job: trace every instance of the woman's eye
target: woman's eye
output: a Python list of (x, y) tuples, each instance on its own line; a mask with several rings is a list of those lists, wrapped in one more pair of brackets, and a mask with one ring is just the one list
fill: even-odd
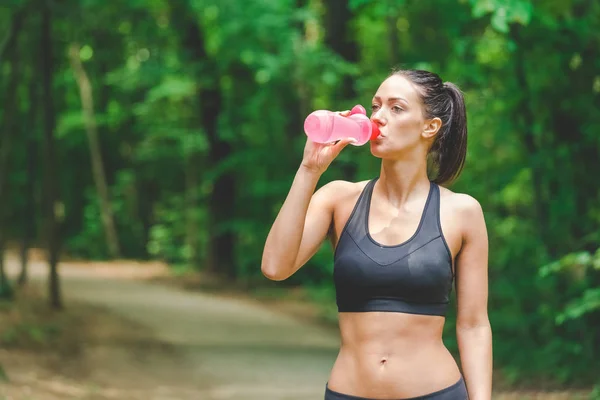
[(376, 111), (378, 109), (378, 105), (372, 105), (371, 108), (372, 111)]
[(394, 106), (393, 108), (392, 106), (392, 110), (395, 112), (399, 112), (402, 111), (402, 108), (398, 106)]

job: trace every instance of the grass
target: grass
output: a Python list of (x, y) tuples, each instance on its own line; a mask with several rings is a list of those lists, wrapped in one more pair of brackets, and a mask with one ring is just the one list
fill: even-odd
[(71, 326), (75, 322), (69, 314), (51, 309), (37, 288), (27, 287), (16, 292), (13, 301), (4, 301), (0, 303), (0, 347), (7, 349), (17, 348), (21, 349), (44, 350), (57, 347), (66, 327)]

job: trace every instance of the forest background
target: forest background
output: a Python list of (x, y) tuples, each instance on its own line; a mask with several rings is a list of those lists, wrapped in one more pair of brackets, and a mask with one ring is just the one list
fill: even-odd
[[(242, 285), (251, 293), (258, 288), (282, 295), (298, 287), (332, 322), (335, 318), (331, 247), (325, 245), (306, 266), (286, 282), (267, 282), (259, 268), (265, 238), (298, 168), (306, 138), (302, 130), (303, 118), (314, 109), (346, 110), (359, 103), (368, 109), (374, 92), (393, 67), (428, 69), (459, 85), (467, 97), (469, 144), (465, 171), (450, 189), (475, 196), (484, 208), (490, 239), (490, 318), (494, 330), (494, 367), (510, 382), (565, 386), (594, 385), (600, 375), (600, 161), (600, 2), (596, 0), (218, 0), (164, 0), (72, 1), (8, 0), (0, 9), (0, 252), (15, 242), (25, 257), (28, 247), (46, 248), (50, 265), (48, 301), (55, 307), (62, 306), (59, 262), (62, 255), (92, 260), (129, 259), (166, 261), (176, 271), (197, 271)], [(371, 156), (367, 147), (347, 147), (322, 177), (320, 185), (334, 179), (365, 180), (379, 173), (379, 160)], [(1, 295), (9, 300), (19, 288), (0, 268)], [(457, 351), (452, 310), (446, 324), (446, 343), (453, 352)]]

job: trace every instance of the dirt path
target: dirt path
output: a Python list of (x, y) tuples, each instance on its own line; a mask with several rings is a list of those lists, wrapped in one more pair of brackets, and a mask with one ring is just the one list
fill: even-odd
[[(65, 303), (82, 302), (105, 309), (136, 324), (140, 330), (134, 340), (119, 340), (106, 343), (95, 343), (86, 350), (95, 367), (86, 375), (85, 382), (63, 382), (63, 386), (71, 388), (67, 391), (68, 398), (169, 399), (302, 400), (322, 398), (324, 386), (337, 351), (338, 339), (334, 332), (243, 301), (184, 291), (135, 278), (154, 272), (134, 267), (124, 266), (118, 270), (103, 268), (78, 267), (77, 262), (61, 265), (61, 273)], [(42, 263), (35, 263), (32, 267), (33, 280), (46, 278), (46, 266)], [(60, 395), (61, 375), (46, 379)], [(21, 385), (36, 385), (41, 377), (31, 377), (31, 382), (22, 377)], [(10, 272), (14, 273), (16, 262), (8, 262)]]
[[(324, 386), (337, 353), (338, 333), (242, 299), (237, 300), (198, 292), (191, 292), (157, 283), (148, 278), (165, 276), (165, 266), (133, 263), (70, 263), (61, 264), (61, 280), (65, 304), (71, 308), (80, 306), (94, 314), (80, 320), (93, 326), (94, 333), (78, 355), (66, 354), (40, 365), (40, 355), (0, 351), (0, 360), (12, 382), (0, 386), (0, 400), (109, 400), (192, 400), (322, 400)], [(495, 393), (494, 400), (534, 399), (571, 400), (590, 398), (582, 393), (520, 393)], [(33, 262), (31, 268), (32, 281), (46, 282), (47, 268), (44, 262)], [(10, 257), (6, 265), (11, 276), (16, 274), (17, 262)]]

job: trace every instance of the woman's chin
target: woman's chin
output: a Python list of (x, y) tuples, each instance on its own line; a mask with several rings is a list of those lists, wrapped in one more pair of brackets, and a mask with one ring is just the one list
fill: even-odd
[(370, 150), (372, 155), (376, 157), (381, 158), (384, 154), (384, 152), (381, 141), (377, 139), (370, 142)]

